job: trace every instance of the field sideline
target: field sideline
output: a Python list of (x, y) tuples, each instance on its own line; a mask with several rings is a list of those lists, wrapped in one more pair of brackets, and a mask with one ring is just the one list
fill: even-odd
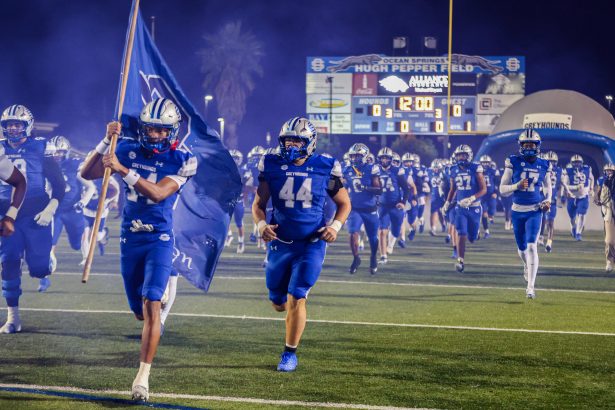
[[(299, 367), (294, 374), (279, 374), (274, 370), (283, 345), (283, 316), (273, 311), (268, 301), (261, 264), (263, 255), (248, 241), (245, 255), (234, 254), (235, 242), (223, 254), (210, 292), (206, 295), (180, 279), (177, 299), (150, 375), (153, 408), (277, 409), (302, 407), (379, 409), (390, 408), (603, 408), (613, 406), (615, 378), (615, 343), (615, 275), (605, 275), (602, 233), (588, 233), (582, 242), (575, 242), (564, 232), (557, 232), (552, 255), (541, 251), (536, 300), (526, 301), (522, 272), (511, 232), (503, 231), (499, 223), (490, 238), (468, 246), (465, 274), (456, 273), (442, 236), (419, 235), (406, 249), (397, 249), (375, 276), (368, 275), (369, 255), (364, 252), (363, 264), (355, 276), (346, 272), (351, 259), (344, 231), (337, 243), (329, 247), (321, 279), (309, 295), (307, 330), (298, 353)], [(44, 294), (36, 293), (37, 282), (25, 276), (21, 303), (23, 327), (21, 335), (0, 335), (0, 408), (24, 409), (105, 408), (134, 408), (125, 400), (138, 364), (140, 325), (128, 311), (119, 271), (119, 245), (115, 234), (104, 256), (96, 256), (89, 284), (80, 283), (79, 254), (69, 249), (63, 237), (58, 250), (58, 272), (52, 276), (52, 287)], [(4, 321), (7, 310), (1, 309), (0, 318)], [(117, 228), (117, 220), (111, 220), (112, 229)]]

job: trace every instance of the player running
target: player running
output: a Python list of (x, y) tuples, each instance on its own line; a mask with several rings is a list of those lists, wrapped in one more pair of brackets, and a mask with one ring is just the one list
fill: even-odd
[[(529, 129), (520, 134), (518, 139), (519, 147), (519, 154), (512, 155), (505, 161), (505, 170), (500, 183), (500, 191), (503, 196), (513, 195), (512, 216), (512, 224), (519, 255), (523, 263), (524, 269), (524, 277), (527, 282), (526, 297), (533, 300), (536, 296), (535, 283), (539, 261), (538, 257), (537, 242), (543, 211), (548, 211), (551, 205), (551, 163), (538, 157), (540, 151), (541, 137), (535, 130)], [(543, 199), (541, 191), (546, 194)]]
[(483, 169), (483, 174), (485, 181), (487, 191), (481, 199), (481, 202), (483, 210), (482, 219), (481, 217), (484, 234), (484, 239), (490, 238), (489, 225), (493, 223), (496, 210), (497, 199), (496, 186), (496, 179), (499, 175), (499, 171), (491, 166), (492, 161), (490, 156), (486, 155), (480, 156), (480, 163)]
[[(283, 125), (279, 137), (281, 155), (265, 154), (259, 166), (260, 182), (252, 208), (252, 215), (262, 237), (269, 245), (269, 262), (266, 268), (266, 281), (270, 299), (275, 310), (279, 312), (286, 311), (286, 328), (285, 347), (276, 370), (284, 372), (294, 371), (297, 366), (296, 351), (306, 324), (306, 306), (308, 293), (319, 277), (325, 257), (326, 242), (333, 242), (349, 214), (351, 207), (347, 191), (343, 188), (341, 166), (336, 160), (315, 153), (317, 134), (315, 127), (305, 118), (294, 117)], [(333, 222), (327, 226), (324, 214), (324, 200), (327, 195), (331, 197), (337, 206)], [(269, 224), (266, 219), (266, 206), (270, 198), (273, 204), (273, 214)]]
[[(18, 308), (21, 291), (22, 262), (27, 263), (30, 276), (39, 279), (38, 291), (42, 292), (48, 289), (51, 283), (48, 277), (51, 273), (50, 255), (52, 244), (52, 228), (51, 223), (58, 206), (65, 194), (65, 183), (59, 165), (49, 156), (45, 156), (46, 142), (45, 138), (32, 136), (34, 119), (30, 111), (24, 105), (12, 105), (4, 110), (0, 119), (3, 135), (6, 139), (0, 144), (3, 153), (24, 176), (27, 181), (27, 188), (21, 209), (15, 202), (12, 185), (16, 184), (18, 179), (11, 179), (10, 185), (2, 184), (0, 188), (0, 200), (5, 206), (10, 203), (19, 210), (19, 215), (15, 218), (15, 209), (9, 208), (4, 215), (14, 220), (14, 234), (9, 237), (3, 237), (0, 243), (0, 260), (2, 264), (2, 290), (9, 309), (8, 321), (0, 329), (0, 333), (10, 334), (22, 331)], [(13, 174), (8, 172), (8, 164), (2, 174), (4, 178)], [(46, 179), (51, 187), (51, 197), (46, 191)], [(10, 228), (4, 223), (3, 228), (10, 232)]]
[[(243, 191), (233, 211), (233, 216), (237, 230), (238, 243), (236, 253), (240, 254), (244, 253), (244, 237), (243, 218), (245, 213), (244, 196)], [(243, 154), (238, 150), (233, 149), (229, 151), (235, 163), (240, 170), (240, 174), (242, 178), (242, 183), (245, 185), (247, 177), (246, 175), (246, 171), (242, 165), (243, 159)], [(230, 246), (233, 238), (231, 230), (229, 229), (225, 246)]]
[(562, 175), (563, 171), (561, 167), (558, 166), (558, 155), (553, 151), (549, 151), (545, 153), (545, 159), (551, 163), (551, 205), (548, 211), (545, 211), (543, 219), (547, 238), (545, 244), (545, 249), (547, 253), (551, 253), (554, 233), (554, 224), (557, 213), (557, 198), (561, 196), (563, 191), (562, 180)]
[(466, 238), (472, 243), (478, 238), (482, 208), (479, 199), (486, 193), (486, 187), (483, 175), (483, 170), (481, 164), (471, 163), (473, 155), (471, 148), (467, 145), (460, 145), (455, 149), (454, 154), (456, 164), (451, 168), (450, 175), (450, 189), (448, 193), (447, 200), (443, 206), (443, 210), (446, 211), (454, 199), (457, 203), (455, 210), (455, 225), (458, 237), (457, 249), (458, 255), (455, 267), (458, 272), (463, 272), (465, 268), (464, 262), (465, 258)]
[(568, 194), (567, 209), (570, 217), (571, 225), (571, 234), (577, 241), (581, 241), (584, 227), (585, 217), (587, 213), (589, 205), (589, 197), (593, 195), (594, 177), (590, 167), (583, 163), (583, 157), (577, 154), (572, 156), (570, 163), (571, 166), (566, 168), (563, 177), (563, 184)]
[(161, 300), (172, 270), (173, 250), (173, 205), (182, 186), (196, 173), (197, 161), (193, 155), (177, 148), (181, 115), (176, 105), (170, 99), (160, 98), (146, 104), (139, 116), (138, 139), (126, 138), (120, 140), (114, 153), (108, 151), (112, 134), (121, 134), (121, 122), (108, 123), (106, 137), (96, 146), (95, 151), (85, 162), (81, 172), (83, 177), (89, 179), (103, 178), (105, 167), (122, 176), (127, 194), (122, 220), (120, 244), (121, 260), (121, 271), (129, 305), (138, 320), (144, 320), (141, 342), (140, 367), (132, 386), (132, 399), (143, 402), (149, 398), (149, 373), (159, 342), (161, 331)]

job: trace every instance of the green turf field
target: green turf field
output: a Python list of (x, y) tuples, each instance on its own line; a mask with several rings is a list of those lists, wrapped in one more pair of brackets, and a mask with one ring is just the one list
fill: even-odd
[[(309, 296), (307, 328), (298, 353), (299, 370), (287, 375), (274, 371), (284, 342), (284, 316), (270, 309), (261, 265), (263, 253), (248, 241), (244, 255), (234, 254), (235, 244), (223, 254), (211, 290), (207, 296), (181, 279), (175, 309), (170, 317), (150, 376), (151, 401), (171, 408), (260, 409), (334, 406), (371, 409), (391, 407), (428, 408), (609, 408), (615, 401), (615, 275), (605, 275), (602, 236), (596, 232), (585, 235), (583, 242), (575, 242), (562, 231), (557, 234), (552, 255), (541, 252), (536, 300), (526, 300), (522, 271), (512, 236), (497, 223), (493, 237), (468, 246), (465, 274), (457, 274), (442, 236), (419, 235), (405, 250), (397, 248), (389, 261), (375, 276), (369, 276), (367, 252), (357, 275), (346, 273), (351, 260), (345, 232), (329, 250), (321, 278)], [(126, 397), (139, 363), (140, 325), (128, 311), (119, 271), (119, 245), (115, 234), (105, 256), (95, 258), (92, 277), (87, 285), (80, 282), (79, 254), (70, 250), (63, 237), (58, 252), (58, 271), (52, 277), (52, 286), (45, 294), (36, 293), (36, 281), (24, 277), (24, 294), (21, 300), (23, 334), (0, 336), (0, 408), (37, 409), (91, 408), (133, 408), (125, 402), (103, 400)], [(84, 397), (57, 397), (27, 391), (6, 391), (7, 386), (63, 391), (73, 387)], [(0, 319), (5, 320), (6, 310), (0, 310)]]

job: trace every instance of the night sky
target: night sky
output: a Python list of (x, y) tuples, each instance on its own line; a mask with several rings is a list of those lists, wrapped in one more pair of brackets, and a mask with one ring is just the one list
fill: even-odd
[[(448, 21), (448, 0), (329, 0), (325, 1), (141, 0), (141, 9), (145, 18), (156, 16), (156, 42), (182, 87), (194, 104), (202, 110), (205, 91), (201, 85), (200, 60), (196, 53), (204, 44), (202, 35), (217, 31), (225, 22), (242, 20), (246, 29), (251, 30), (264, 45), (265, 57), (262, 62), (265, 74), (247, 103), (247, 114), (239, 130), (241, 148), (245, 151), (256, 141), (263, 143), (267, 130), (275, 135), (284, 121), (305, 111), (305, 62), (307, 56), (340, 56), (373, 53), (391, 54), (392, 37), (401, 35), (411, 37), (410, 55), (420, 55), (420, 38), (425, 35), (437, 36), (441, 55), (447, 51)], [(113, 115), (121, 61), (131, 2), (127, 0), (26, 0), (2, 2), (0, 32), (0, 104), (2, 108), (15, 103), (28, 105), (37, 120), (61, 123), (58, 132), (69, 137), (78, 148), (89, 148), (103, 135), (105, 124)], [(576, 90), (604, 103), (604, 94), (615, 93), (613, 23), (604, 1), (592, 2), (592, 7), (586, 7), (587, 2), (569, 1), (457, 1), (455, 8), (453, 52), (482, 55), (521, 55), (526, 57), (526, 93), (555, 88)], [(217, 117), (215, 102), (209, 109), (209, 121)]]

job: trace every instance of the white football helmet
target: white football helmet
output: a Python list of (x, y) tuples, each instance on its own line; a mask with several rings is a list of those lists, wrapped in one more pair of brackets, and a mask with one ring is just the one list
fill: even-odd
[(375, 163), (375, 159), (373, 153), (372, 155), (371, 153), (366, 156), (365, 161), (368, 164), (373, 165)]
[[(537, 131), (531, 128), (528, 128), (519, 135), (518, 140), (519, 147), (519, 151), (522, 155), (531, 157), (536, 156), (540, 153), (541, 138)], [(529, 142), (535, 143), (535, 148), (524, 148), (523, 145)]]
[(348, 152), (350, 158), (351, 164), (357, 165), (365, 163), (366, 158), (370, 153), (369, 149), (365, 144), (359, 143), (354, 143), (350, 148)]
[[(473, 157), (473, 153), (471, 147), (465, 144), (462, 144), (457, 147), (454, 152), (453, 155), (456, 163), (463, 166), (467, 166), (471, 162)], [(466, 158), (459, 158), (465, 153)]]
[(393, 152), (392, 161), (392, 165), (399, 167), (401, 164), (401, 158), (399, 155), (399, 154)]
[(257, 145), (250, 150), (247, 156), (248, 160), (252, 159), (253, 158), (258, 159), (263, 155), (265, 154), (266, 150), (262, 146), (258, 145)]
[(554, 151), (548, 151), (546, 154), (546, 159), (551, 162), (553, 166), (556, 166), (558, 162), (558, 156), (556, 152)]
[(48, 141), (46, 148), (45, 155), (50, 155), (58, 158), (62, 160), (67, 159), (71, 149), (70, 141), (66, 137), (62, 136), (55, 136)]
[[(280, 153), (286, 160), (291, 162), (303, 158), (309, 157), (314, 153), (317, 140), (317, 132), (315, 127), (308, 119), (300, 117), (295, 117), (285, 122), (280, 131), (278, 139), (279, 141)], [(286, 146), (286, 138), (298, 138), (303, 142), (303, 146), (299, 147), (290, 146)]]
[(229, 152), (234, 161), (238, 167), (240, 166), (243, 160), (243, 155), (239, 150), (233, 149), (229, 151)]
[[(34, 118), (30, 110), (26, 107), (22, 105), (12, 105), (4, 110), (0, 118), (0, 123), (3, 136), (12, 142), (17, 142), (26, 137), (30, 138), (34, 123)], [(9, 121), (18, 121), (23, 123), (23, 131), (11, 134), (7, 128)]]
[[(408, 166), (404, 164), (407, 162), (413, 162), (413, 154), (411, 153), (404, 153), (401, 158), (401, 161), (404, 166)], [(412, 165), (411, 163), (410, 165)]]
[[(141, 144), (145, 149), (154, 153), (162, 153), (177, 147), (178, 143), (178, 135), (181, 119), (181, 115), (178, 108), (174, 102), (166, 98), (158, 98), (147, 103), (140, 113), (138, 137)], [(169, 129), (169, 134), (168, 138), (160, 139), (155, 139), (149, 136), (147, 132), (147, 127), (162, 128)]]
[(420, 167), (421, 163), (421, 159), (419, 155), (417, 154), (412, 154), (413, 156), (413, 166), (416, 167)]
[(572, 156), (570, 162), (573, 168), (581, 168), (583, 165), (583, 161), (584, 163), (582, 156), (578, 154), (576, 154)]
[(378, 155), (377, 156), (379, 164), (384, 167), (387, 168), (392, 164), (393, 156), (393, 152), (391, 148), (385, 147), (378, 151)]

